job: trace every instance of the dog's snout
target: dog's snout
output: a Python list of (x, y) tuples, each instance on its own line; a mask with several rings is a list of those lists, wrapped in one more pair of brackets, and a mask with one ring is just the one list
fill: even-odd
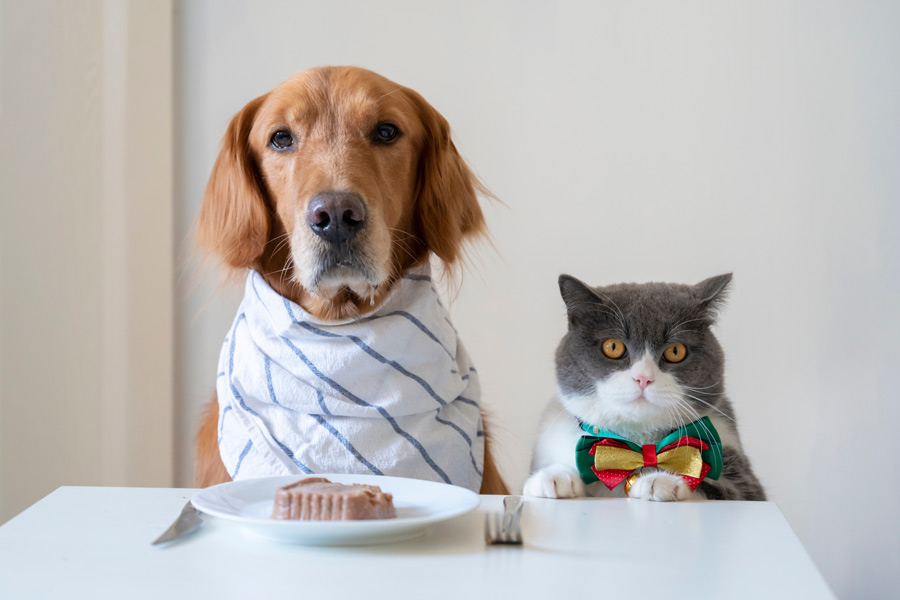
[(341, 243), (354, 237), (362, 230), (366, 222), (367, 212), (365, 204), (359, 194), (343, 192), (321, 192), (314, 197), (308, 206), (307, 219), (309, 226), (316, 235), (331, 243)]

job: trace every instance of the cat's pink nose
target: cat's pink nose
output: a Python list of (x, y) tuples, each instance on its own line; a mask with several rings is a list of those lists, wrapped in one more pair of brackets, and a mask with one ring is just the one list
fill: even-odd
[(633, 379), (637, 382), (640, 387), (642, 391), (646, 389), (648, 385), (650, 385), (654, 381), (651, 376), (642, 374), (633, 376)]

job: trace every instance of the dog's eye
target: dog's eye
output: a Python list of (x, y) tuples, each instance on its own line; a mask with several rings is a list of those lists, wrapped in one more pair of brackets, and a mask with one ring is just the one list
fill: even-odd
[(392, 142), (399, 138), (402, 135), (399, 129), (394, 125), (390, 123), (378, 123), (372, 131), (372, 139), (373, 143), (387, 144)]
[(294, 143), (294, 139), (290, 132), (283, 130), (279, 130), (272, 135), (270, 143), (276, 150), (283, 150), (291, 147)]

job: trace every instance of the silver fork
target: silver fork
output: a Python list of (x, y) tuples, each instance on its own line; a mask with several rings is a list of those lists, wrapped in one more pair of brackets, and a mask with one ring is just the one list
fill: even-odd
[(523, 502), (522, 496), (508, 496), (503, 499), (504, 511), (502, 516), (498, 513), (485, 512), (485, 536), (487, 544), (523, 545), (522, 537), (520, 515)]

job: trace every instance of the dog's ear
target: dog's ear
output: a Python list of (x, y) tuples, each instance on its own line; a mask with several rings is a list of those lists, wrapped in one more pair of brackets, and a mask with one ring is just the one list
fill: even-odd
[(257, 159), (249, 145), (249, 136), (257, 111), (265, 99), (265, 95), (251, 101), (233, 117), (229, 125), (207, 186), (197, 223), (196, 238), (199, 246), (216, 255), (226, 264), (235, 268), (249, 268), (262, 254), (269, 236), (270, 220), (269, 211), (265, 199), (265, 189), (260, 175)]
[(447, 264), (452, 265), (460, 258), (463, 242), (468, 238), (482, 235), (485, 231), (485, 222), (476, 192), (490, 195), (459, 154), (451, 138), (449, 124), (439, 113), (418, 94), (410, 91), (425, 129), (425, 139), (419, 160), (415, 220), (416, 233), (428, 248)]

